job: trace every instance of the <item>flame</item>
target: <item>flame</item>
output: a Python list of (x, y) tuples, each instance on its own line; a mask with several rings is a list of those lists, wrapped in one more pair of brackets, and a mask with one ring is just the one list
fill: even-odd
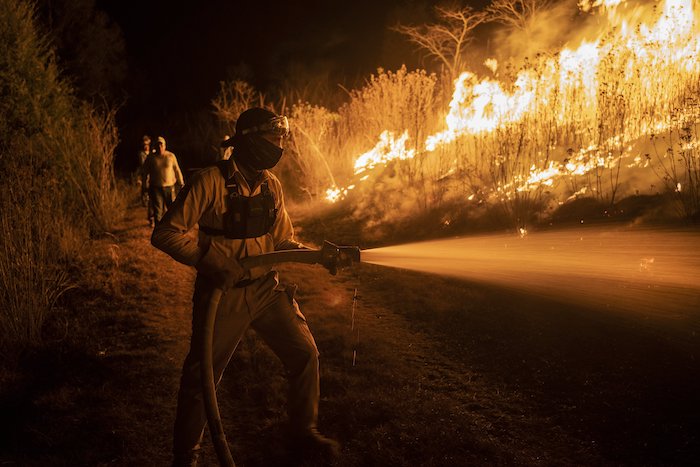
[(584, 12), (588, 12), (596, 8), (602, 7), (606, 9), (614, 9), (626, 0), (580, 0), (578, 3), (579, 8)]
[(492, 58), (489, 58), (485, 60), (484, 65), (489, 69), (495, 74), (497, 71), (498, 67), (498, 63), (496, 59)]
[(347, 190), (335, 186), (327, 189), (325, 199), (331, 202), (335, 202), (343, 198), (347, 194)]
[[(649, 161), (633, 151), (630, 143), (644, 135), (658, 134), (670, 128), (672, 122), (667, 117), (680, 90), (698, 82), (700, 74), (700, 37), (693, 7), (693, 0), (666, 0), (655, 16), (645, 20), (649, 9), (633, 8), (623, 0), (579, 0), (579, 8), (585, 12), (605, 12), (608, 27), (598, 36), (583, 40), (577, 46), (563, 48), (559, 53), (546, 59), (537, 67), (523, 68), (509, 85), (488, 77), (480, 78), (471, 71), (463, 71), (454, 82), (454, 90), (444, 122), (444, 129), (426, 138), (422, 146), (417, 142), (410, 142), (407, 130), (400, 134), (384, 131), (374, 147), (357, 158), (354, 167), (356, 175), (363, 174), (365, 179), (369, 170), (394, 160), (412, 159), (419, 153), (428, 154), (465, 136), (480, 137), (521, 122), (537, 121), (538, 115), (553, 111), (558, 125), (582, 129), (595, 127), (596, 118), (613, 104), (600, 100), (611, 77), (605, 73), (620, 74), (614, 77), (623, 88), (613, 90), (623, 97), (627, 109), (624, 132), (602, 141), (586, 141), (562, 162), (549, 160), (546, 164), (531, 165), (528, 175), (516, 179), (512, 185), (496, 187), (503, 194), (507, 191), (528, 191), (543, 186), (551, 186), (562, 176), (580, 176), (602, 167), (609, 168), (622, 163), (622, 158), (630, 159), (626, 166), (646, 166)], [(328, 191), (328, 200), (335, 201), (347, 194), (347, 189), (334, 187)], [(498, 64), (494, 58), (483, 63), (495, 74)]]
[(438, 146), (452, 142), (460, 136), (468, 133), (473, 134), (492, 131), (503, 124), (520, 120), (527, 111), (531, 109), (534, 99), (534, 86), (536, 79), (526, 73), (522, 73), (515, 82), (515, 90), (512, 94), (503, 90), (501, 83), (490, 79), (478, 81), (472, 72), (463, 72), (455, 82), (455, 89), (450, 106), (450, 111), (446, 117), (446, 130), (428, 137), (425, 144), (425, 149), (430, 152), (435, 150)]
[(401, 160), (410, 159), (415, 156), (415, 149), (410, 149), (406, 147), (409, 138), (407, 129), (397, 139), (391, 131), (385, 131), (380, 135), (379, 142), (370, 150), (358, 157), (354, 165), (355, 174), (359, 174), (367, 170), (370, 170), (378, 165), (387, 163), (392, 160), (398, 159)]

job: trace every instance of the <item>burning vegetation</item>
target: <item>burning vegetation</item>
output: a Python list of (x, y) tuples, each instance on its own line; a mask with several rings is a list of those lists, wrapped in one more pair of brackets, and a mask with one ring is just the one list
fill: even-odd
[[(394, 72), (379, 69), (361, 89), (348, 91), (349, 100), (336, 110), (300, 101), (291, 107), (293, 138), (290, 151), (295, 157), (282, 171), (296, 174), (308, 199), (334, 203), (350, 198), (357, 217), (377, 223), (394, 218), (456, 206), (467, 210), (485, 206), (500, 207), (516, 227), (523, 228), (547, 211), (575, 198), (589, 197), (613, 207), (624, 195), (661, 194), (674, 198), (680, 217), (696, 218), (700, 207), (700, 156), (697, 149), (698, 93), (700, 75), (697, 6), (692, 0), (668, 0), (656, 3), (581, 0), (575, 9), (567, 2), (536, 2), (532, 0), (496, 0), (484, 11), (438, 8), (436, 24), (396, 27), (443, 66), (438, 74), (403, 67)], [(500, 25), (493, 34), (500, 45), (476, 62), (473, 30), (485, 22)], [(251, 103), (231, 100), (227, 85), (240, 90), (241, 82), (222, 85), (222, 94), (214, 101), (220, 117), (227, 121), (226, 109)]]

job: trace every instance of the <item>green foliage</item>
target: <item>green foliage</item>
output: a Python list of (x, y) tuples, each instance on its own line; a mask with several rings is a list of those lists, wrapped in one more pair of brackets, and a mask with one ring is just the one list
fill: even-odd
[(31, 139), (42, 135), (47, 125), (65, 118), (70, 110), (70, 99), (67, 87), (59, 80), (58, 71), (46, 40), (36, 32), (33, 22), (33, 10), (27, 3), (14, 0), (1, 0), (0, 5), (0, 103), (0, 147), (5, 150), (11, 147), (26, 148)]
[(51, 134), (51, 140), (55, 145), (55, 160), (57, 172), (61, 174), (62, 190), (64, 197), (64, 211), (72, 213), (74, 222), (87, 226), (91, 234), (99, 234), (108, 230), (122, 216), (124, 205), (123, 196), (118, 193), (113, 169), (113, 155), (118, 142), (118, 135), (113, 112), (107, 113), (97, 111), (85, 104), (79, 104), (74, 108), (71, 120), (63, 120), (55, 127), (56, 132)]
[(122, 197), (116, 192), (112, 164), (117, 138), (113, 112), (100, 113), (75, 98), (71, 89), (61, 78), (46, 39), (37, 30), (32, 5), (20, 0), (0, 0), (0, 185), (0, 258), (0, 353), (7, 355), (17, 353), (25, 346), (40, 343), (43, 323), (55, 302), (67, 287), (69, 265), (89, 233), (101, 233), (110, 228), (121, 213)]

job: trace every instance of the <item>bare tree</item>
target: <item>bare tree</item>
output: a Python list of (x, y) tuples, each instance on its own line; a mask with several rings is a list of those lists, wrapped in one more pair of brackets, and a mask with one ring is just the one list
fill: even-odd
[(262, 95), (249, 84), (241, 80), (231, 80), (233, 81), (220, 82), (219, 94), (211, 101), (215, 114), (225, 131), (229, 133), (233, 132), (236, 121), (241, 112), (254, 105), (258, 105), (263, 106), (264, 99)]
[(521, 31), (527, 31), (531, 26), (534, 18), (538, 12), (548, 9), (555, 3), (555, 0), (493, 0), (486, 10), (488, 16), (488, 20), (505, 25), (509, 29)]
[(451, 78), (456, 77), (462, 69), (464, 52), (473, 39), (472, 30), (487, 19), (486, 12), (476, 11), (469, 6), (457, 7), (446, 7), (436, 6), (436, 11), (439, 19), (438, 23), (415, 26), (397, 25), (394, 30), (407, 36), (410, 40), (426, 51), (446, 68)]

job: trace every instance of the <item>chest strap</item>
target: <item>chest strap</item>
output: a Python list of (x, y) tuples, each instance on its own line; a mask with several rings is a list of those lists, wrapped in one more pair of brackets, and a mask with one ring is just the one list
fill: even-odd
[(216, 164), (224, 178), (227, 191), (226, 202), (226, 211), (223, 216), (223, 230), (200, 225), (200, 230), (210, 236), (224, 236), (231, 239), (240, 239), (261, 237), (269, 232), (274, 224), (277, 214), (274, 197), (269, 187), (268, 179), (262, 182), (260, 188), (260, 194), (248, 197), (241, 194), (235, 176), (228, 177), (228, 170), (232, 161), (224, 160)]

